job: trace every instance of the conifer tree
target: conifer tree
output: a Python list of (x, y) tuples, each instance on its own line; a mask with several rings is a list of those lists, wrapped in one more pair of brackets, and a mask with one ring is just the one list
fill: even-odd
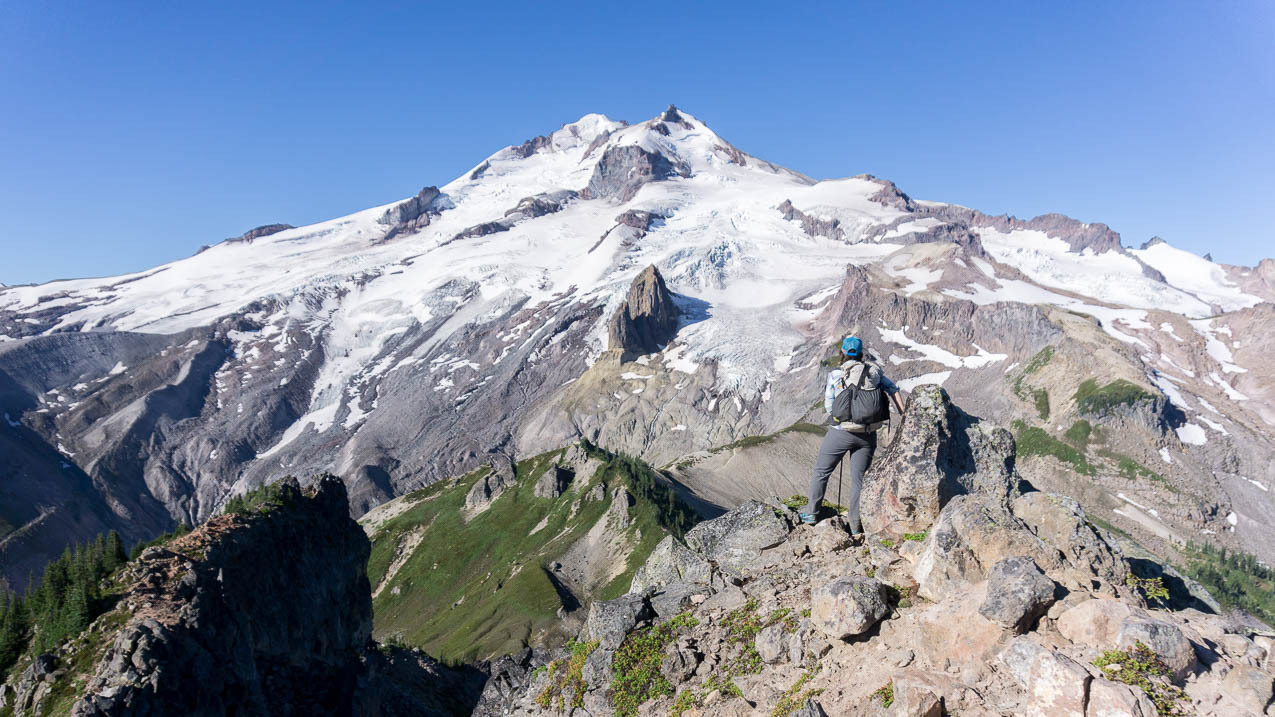
[(124, 548), (123, 542), (118, 532), (112, 529), (107, 535), (104, 542), (103, 557), (103, 564), (104, 570), (108, 573), (112, 572), (126, 562), (128, 558)]

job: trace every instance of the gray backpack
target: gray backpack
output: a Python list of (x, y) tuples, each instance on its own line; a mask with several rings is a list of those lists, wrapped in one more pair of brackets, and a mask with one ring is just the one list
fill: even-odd
[(880, 386), (880, 382), (875, 376), (869, 385), (864, 385), (870, 373), (876, 368), (861, 362), (858, 379), (851, 383), (846, 381), (847, 375), (852, 371), (843, 365), (843, 375), (840, 381), (842, 388), (836, 395), (833, 402), (831, 416), (834, 423), (852, 423), (867, 426), (889, 420), (889, 409), (884, 390)]

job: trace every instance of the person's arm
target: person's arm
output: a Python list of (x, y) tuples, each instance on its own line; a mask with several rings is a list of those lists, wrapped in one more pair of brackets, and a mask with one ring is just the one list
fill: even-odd
[(903, 415), (905, 410), (903, 402), (900, 398), (898, 392), (894, 392), (896, 393), (890, 394), (891, 399), (899, 414), (901, 417)]
[(900, 416), (904, 414), (905, 410), (905, 406), (900, 395), (900, 388), (891, 380), (882, 373), (880, 377), (880, 381), (882, 388), (886, 391)]

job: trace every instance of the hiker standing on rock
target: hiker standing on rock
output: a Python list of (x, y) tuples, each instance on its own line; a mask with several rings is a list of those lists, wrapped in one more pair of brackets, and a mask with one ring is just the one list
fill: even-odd
[(882, 372), (880, 367), (865, 360), (862, 340), (851, 335), (843, 340), (841, 346), (841, 365), (828, 374), (823, 406), (830, 417), (830, 424), (817, 456), (811, 479), (808, 504), (799, 515), (803, 522), (814, 525), (818, 520), (818, 512), (823, 500), (830, 475), (848, 453), (851, 481), (847, 499), (847, 519), (853, 532), (862, 532), (859, 510), (859, 498), (863, 480), (876, 448), (876, 432), (890, 420), (887, 395), (901, 416), (904, 411), (904, 405), (898, 395), (899, 387)]

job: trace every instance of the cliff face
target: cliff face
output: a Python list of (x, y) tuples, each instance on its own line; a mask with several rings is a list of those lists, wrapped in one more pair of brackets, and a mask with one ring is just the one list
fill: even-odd
[(307, 714), (344, 709), (353, 702), (361, 666), (359, 658), (371, 635), (371, 601), (365, 568), (370, 545), (356, 523), (349, 518), (345, 488), (339, 480), (325, 477), (305, 496), (293, 481), (282, 484), (280, 506), (260, 515), (216, 517), (199, 530), (167, 547), (147, 550), (131, 571), (137, 580), (121, 602), (132, 615), (99, 662), (83, 697), (73, 708), (76, 715), (185, 714)]
[(651, 265), (641, 272), (634, 280), (624, 301), (609, 322), (608, 329), (610, 349), (621, 349), (626, 357), (657, 352), (674, 337), (677, 327), (677, 309), (658, 269)]
[(381, 648), (371, 641), (372, 607), (366, 568), (370, 545), (362, 529), (350, 518), (346, 490), (341, 480), (328, 476), (303, 491), (291, 477), (252, 499), (237, 514), (217, 516), (196, 530), (163, 546), (150, 548), (113, 578), (124, 586), (114, 609), (99, 618), (84, 634), (16, 671), (14, 684), (0, 692), (15, 715), (68, 712), (76, 717), (142, 715), (441, 715), (467, 712), (477, 687), (468, 674), (455, 673), (417, 651)]

